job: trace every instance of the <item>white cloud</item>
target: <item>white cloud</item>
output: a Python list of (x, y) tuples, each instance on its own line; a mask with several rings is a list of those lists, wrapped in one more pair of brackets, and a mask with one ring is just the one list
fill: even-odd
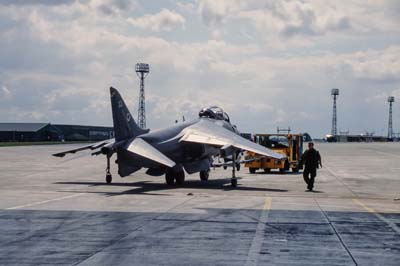
[(146, 29), (158, 32), (161, 31), (170, 31), (177, 27), (184, 27), (185, 23), (185, 18), (180, 14), (174, 11), (166, 9), (162, 9), (159, 13), (153, 14), (147, 14), (141, 17), (135, 19), (131, 18), (127, 19), (128, 22), (137, 27), (142, 29)]
[(136, 1), (130, 0), (92, 0), (89, 2), (89, 6), (105, 15), (119, 15), (123, 12), (132, 12), (136, 6)]
[(337, 58), (339, 61), (336, 66), (347, 75), (351, 75), (360, 79), (380, 81), (396, 80), (400, 80), (400, 46), (393, 46), (383, 50), (376, 50), (360, 51), (350, 55), (344, 55)]
[(198, 10), (204, 23), (210, 27), (223, 26), (227, 27), (231, 24), (240, 25), (250, 22), (256, 28), (256, 35), (261, 36), (268, 47), (284, 49), (291, 46), (310, 46), (314, 44), (325, 36), (329, 36), (334, 41), (335, 37), (344, 36), (353, 37), (359, 35), (368, 36), (372, 34), (389, 33), (398, 34), (400, 30), (398, 26), (400, 22), (400, 9), (398, 4), (391, 0), (379, 1), (364, 1), (360, 0), (346, 1), (312, 1), (308, 0), (300, 1), (291, 1), (281, 0), (273, 1), (251, 0), (197, 0)]
[(177, 5), (178, 9), (185, 13), (189, 13), (190, 14), (194, 12), (196, 7), (194, 3), (183, 1), (185, 2), (177, 2)]
[(338, 9), (328, 3), (322, 7), (314, 2), (304, 1), (276, 1), (268, 3), (264, 8), (259, 9), (247, 8), (240, 10), (235, 18), (245, 19), (250, 21), (265, 40), (269, 46), (277, 48), (281, 47), (285, 47), (289, 45), (308, 46), (314, 44), (316, 38), (326, 35), (333, 34), (350, 32), (352, 28), (352, 22), (351, 17), (344, 13), (342, 9)]
[(214, 25), (222, 22), (227, 15), (230, 10), (232, 6), (228, 2), (224, 1), (202, 0), (204, 1), (199, 1), (199, 11), (201, 15), (204, 22), (208, 25)]
[[(386, 113), (386, 101), (379, 95), (398, 95), (400, 86), (400, 43), (393, 26), (397, 20), (395, 8), (379, 7), (372, 1), (346, 1), (345, 8), (342, 1), (244, 1), (240, 0), (222, 1), (197, 1), (195, 6), (188, 4), (178, 4), (153, 15), (140, 15), (155, 9), (145, 1), (132, 5), (125, 8), (116, 1), (86, 1), (77, 1), (56, 6), (42, 4), (17, 6), (12, 4), (0, 5), (0, 35), (2, 42), (0, 69), (0, 84), (6, 84), (6, 90), (0, 86), (0, 120), (25, 121), (31, 119), (56, 122), (110, 125), (111, 120), (107, 89), (111, 84), (119, 89), (136, 115), (138, 81), (133, 69), (134, 63), (142, 61), (150, 64), (151, 72), (146, 81), (146, 103), (149, 125), (153, 128), (169, 125), (182, 116), (194, 118), (201, 107), (213, 104), (221, 105), (243, 131), (256, 131), (275, 130), (278, 125), (322, 135), (329, 131), (329, 120), (331, 105), (329, 91), (333, 86), (342, 89), (339, 104), (340, 128), (380, 128), (380, 113)], [(111, 2), (112, 16), (107, 16), (99, 6)], [(161, 32), (184, 26), (186, 31)], [(6, 99), (7, 89), (12, 97)], [(143, 32), (140, 27), (152, 30)], [(138, 25), (132, 27), (132, 21)]]
[(1, 89), (1, 97), (6, 99), (10, 99), (12, 97), (12, 93), (11, 92), (7, 87), (3, 85)]

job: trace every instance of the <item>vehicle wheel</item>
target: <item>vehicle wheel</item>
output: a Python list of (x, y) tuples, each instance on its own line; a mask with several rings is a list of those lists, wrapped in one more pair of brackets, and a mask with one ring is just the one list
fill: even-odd
[(295, 167), (296, 168), (292, 168), (292, 172), (294, 173), (298, 173), (299, 172), (299, 168)]
[(169, 185), (173, 185), (174, 183), (174, 175), (172, 171), (168, 171), (165, 175), (166, 184)]
[(106, 176), (106, 183), (109, 184), (112, 182), (112, 175), (109, 173), (107, 173)]
[(209, 175), (210, 170), (206, 170), (204, 171), (200, 171), (200, 180), (206, 182), (204, 181), (208, 181)]
[(255, 173), (257, 169), (255, 168), (251, 168), (250, 166), (249, 171), (252, 175), (253, 174)]
[(231, 179), (231, 183), (232, 187), (237, 187), (237, 179), (235, 178), (236, 179)]
[(271, 169), (269, 168), (264, 168), (264, 172), (266, 173), (270, 173), (271, 171)]
[(183, 185), (183, 184), (185, 180), (185, 175), (184, 171), (180, 171), (180, 172), (175, 173), (175, 180), (177, 185)]
[(226, 170), (227, 168), (227, 166), (223, 166), (223, 169)]
[(280, 168), (279, 171), (280, 174), (284, 174), (285, 173), (285, 169), (284, 168)]
[(239, 171), (240, 171), (241, 165), (240, 167), (240, 163), (237, 163), (236, 166), (236, 170)]
[(286, 160), (284, 166), (285, 171), (288, 171), (290, 169), (290, 165), (288, 161), (289, 160)]

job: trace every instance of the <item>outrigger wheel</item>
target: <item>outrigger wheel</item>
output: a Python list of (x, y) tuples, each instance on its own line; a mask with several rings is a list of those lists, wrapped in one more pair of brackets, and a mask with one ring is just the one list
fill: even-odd
[(107, 161), (106, 176), (106, 183), (109, 184), (112, 182), (112, 176), (110, 172), (110, 161), (111, 155), (107, 155)]
[(109, 184), (112, 182), (112, 177), (111, 173), (106, 173), (106, 183)]

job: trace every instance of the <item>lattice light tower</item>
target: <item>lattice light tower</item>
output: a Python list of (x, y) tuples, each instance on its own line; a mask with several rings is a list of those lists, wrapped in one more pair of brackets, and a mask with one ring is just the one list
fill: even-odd
[(331, 93), (333, 100), (333, 107), (332, 124), (331, 135), (333, 136), (337, 136), (337, 113), (336, 102), (337, 98), (339, 95), (339, 89), (335, 88), (334, 87), (331, 91)]
[(394, 96), (389, 96), (387, 102), (388, 100), (389, 106), (389, 113), (388, 130), (388, 139), (393, 139), (393, 130), (392, 113), (392, 109), (393, 103), (395, 100)]
[(139, 104), (138, 107), (138, 123), (141, 128), (146, 128), (145, 104), (145, 102), (144, 80), (148, 74), (149, 72), (149, 64), (143, 63), (137, 63), (135, 69), (136, 73), (140, 80)]

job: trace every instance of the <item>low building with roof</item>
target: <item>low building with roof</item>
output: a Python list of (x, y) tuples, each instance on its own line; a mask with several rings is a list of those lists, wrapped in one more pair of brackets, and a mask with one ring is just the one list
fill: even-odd
[(60, 135), (60, 139), (68, 141), (99, 141), (111, 138), (113, 138), (114, 132), (113, 127), (95, 126), (73, 125), (59, 124), (55, 124), (54, 127), (58, 129), (63, 135)]
[(58, 129), (53, 126), (49, 123), (0, 123), (0, 141), (7, 142), (37, 141), (49, 141), (58, 140), (59, 135), (60, 133)]
[(9, 142), (54, 141), (98, 141), (112, 138), (114, 134), (113, 127), (93, 126), (73, 125), (42, 123), (0, 123), (0, 142)]

